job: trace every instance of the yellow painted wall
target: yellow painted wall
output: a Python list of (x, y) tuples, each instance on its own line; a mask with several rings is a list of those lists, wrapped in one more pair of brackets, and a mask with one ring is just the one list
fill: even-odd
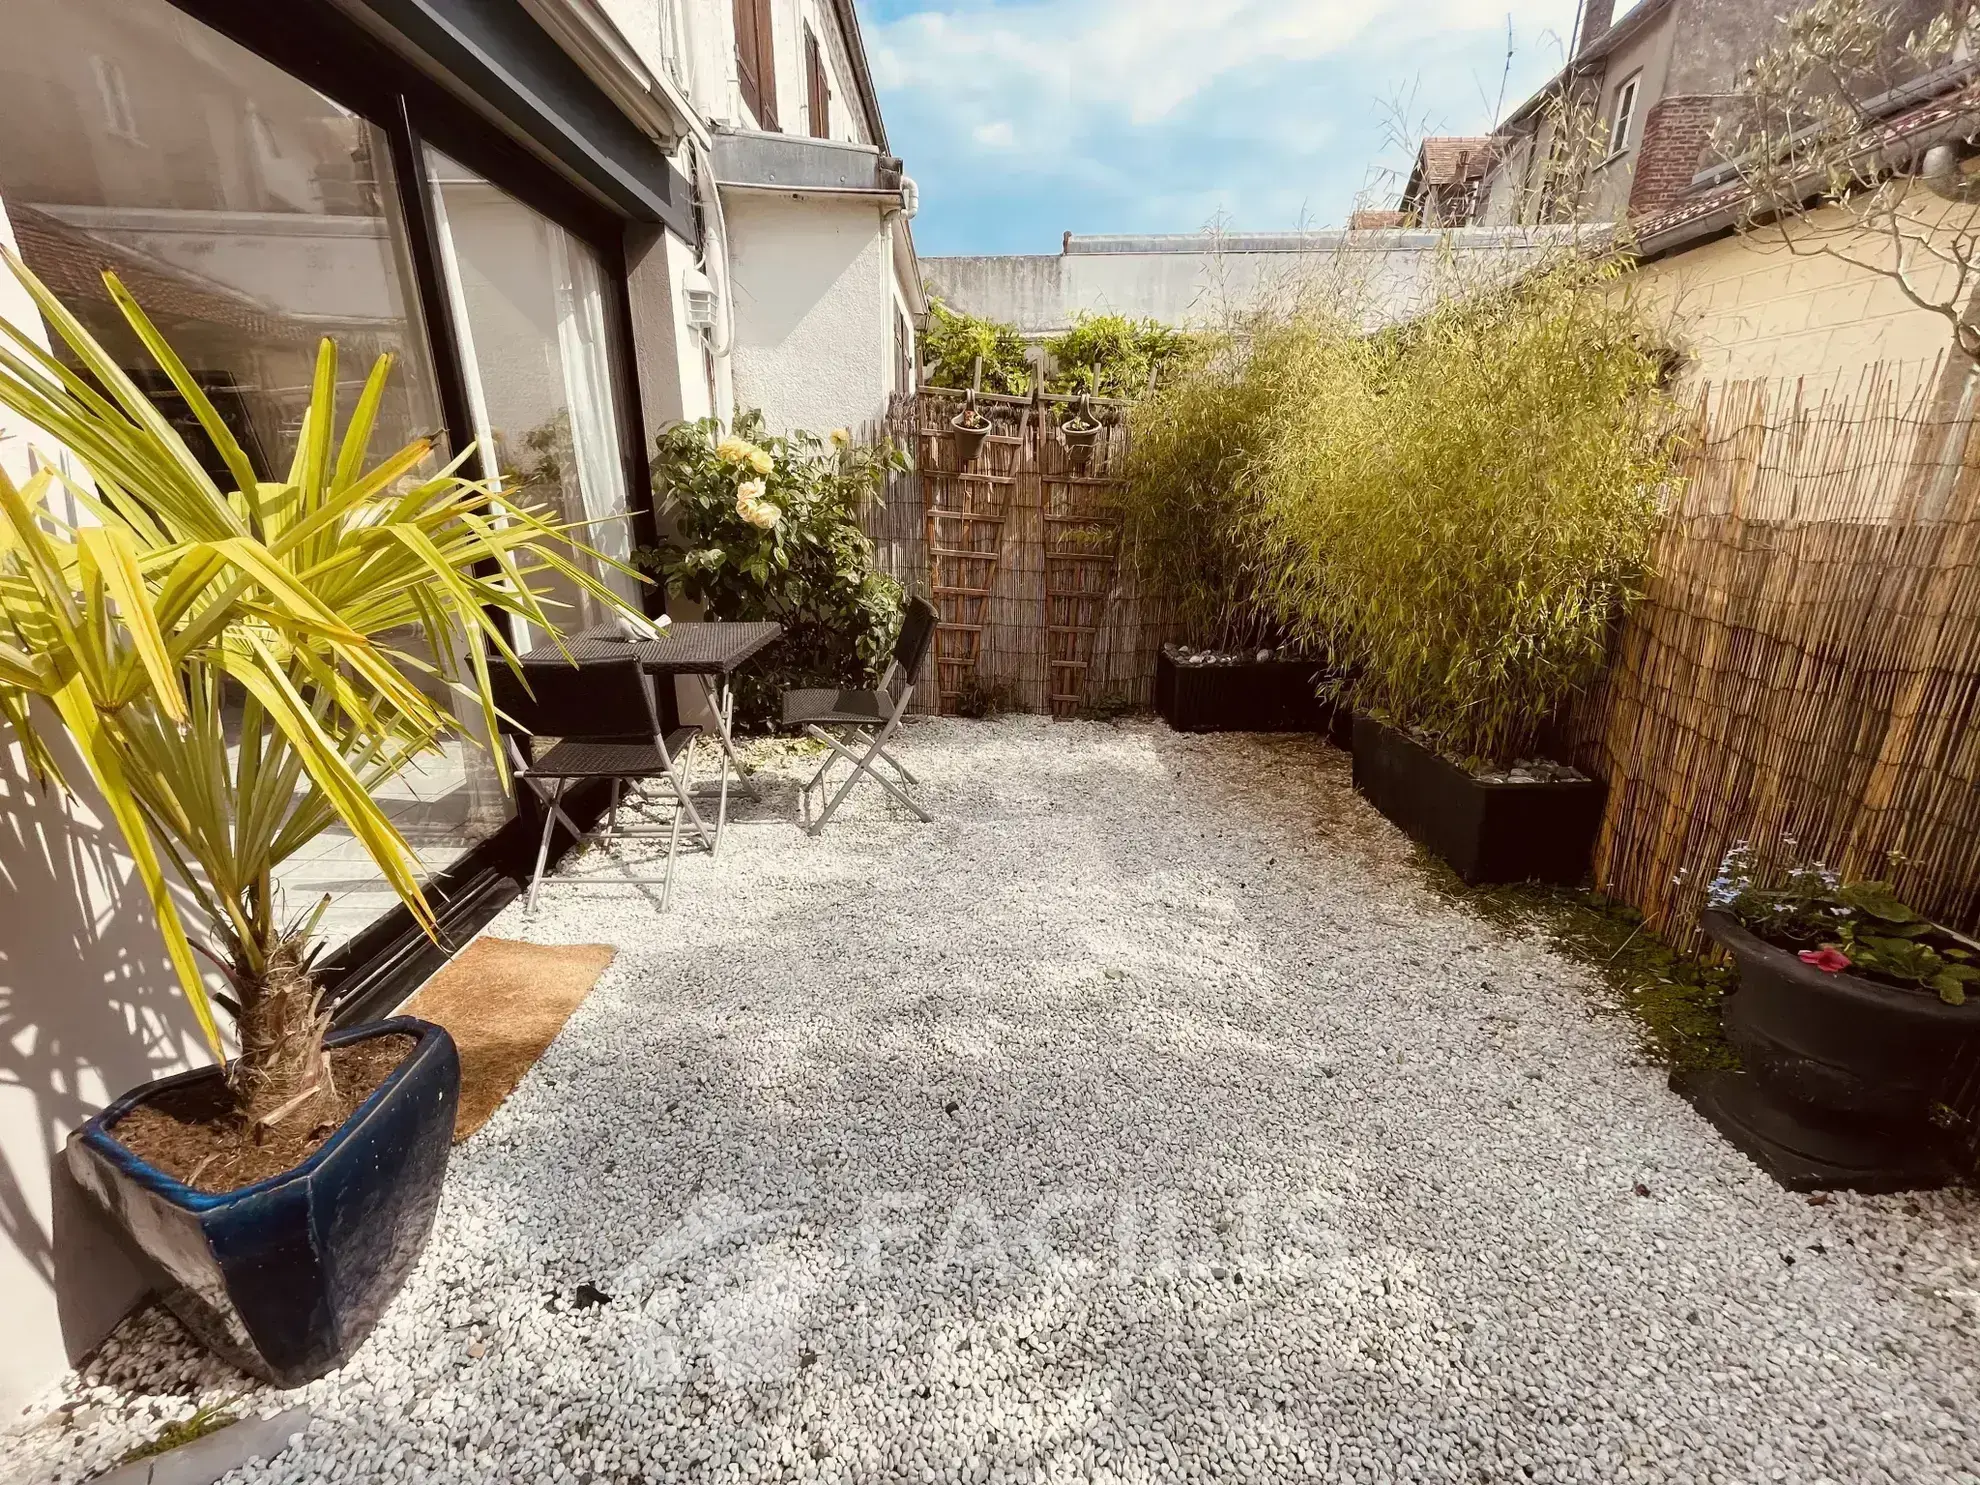
[[(1692, 356), (1686, 379), (1720, 381), (1759, 378), (1807, 378), (1812, 389), (1851, 390), (1869, 364), (1881, 362), (1907, 380), (1924, 377), (1952, 341), (1947, 320), (1912, 303), (1893, 279), (1864, 264), (1892, 261), (1888, 245), (1865, 234), (1844, 235), (1849, 220), (1833, 207), (1796, 227), (1793, 249), (1777, 233), (1721, 238), (1642, 266), (1635, 281), (1671, 319), (1679, 342)], [(1943, 300), (1958, 290), (1953, 270), (1932, 265), (1914, 277), (1928, 299)], [(1862, 262), (1853, 263), (1820, 249), (1839, 249)]]

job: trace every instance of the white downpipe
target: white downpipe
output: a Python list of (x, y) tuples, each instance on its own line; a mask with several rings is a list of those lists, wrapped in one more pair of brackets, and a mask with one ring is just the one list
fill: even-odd
[(718, 303), (717, 326), (706, 333), (716, 368), (715, 386), (711, 388), (711, 400), (716, 417), (726, 424), (733, 416), (734, 395), (732, 354), (735, 336), (734, 286), (730, 260), (730, 241), (726, 220), (710, 152), (695, 140), (694, 145), (695, 187), (703, 205), (704, 239), (696, 265), (715, 288)]

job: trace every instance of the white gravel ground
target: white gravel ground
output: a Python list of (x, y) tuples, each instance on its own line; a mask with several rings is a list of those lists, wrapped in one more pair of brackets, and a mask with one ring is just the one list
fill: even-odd
[[(532, 1076), (455, 1162), (427, 1259), (376, 1336), (348, 1369), (304, 1392), (318, 1419), (295, 1448), (238, 1481), (1749, 1481), (1980, 1482), (1980, 1204), (1967, 1194), (1809, 1202), (1774, 1188), (1672, 1095), (1588, 978), (1537, 941), (1508, 938), (1419, 886), (1402, 840), (1351, 795), (1344, 757), (1309, 739), (1179, 738), (1156, 726), (1010, 721), (914, 725), (903, 750), (940, 820), (922, 827), (871, 790), (817, 842), (796, 831), (794, 785), (741, 815), (718, 860), (684, 860), (673, 913), (657, 917), (630, 888), (554, 889), (534, 922), (512, 908), (490, 931), (548, 942), (614, 941), (621, 956)], [(153, 1313), (137, 1320), (56, 1400), (82, 1412), (16, 1438), (13, 1451), (72, 1478), (173, 1414), (241, 1385)], [(611, 1302), (577, 1307), (587, 1282)]]

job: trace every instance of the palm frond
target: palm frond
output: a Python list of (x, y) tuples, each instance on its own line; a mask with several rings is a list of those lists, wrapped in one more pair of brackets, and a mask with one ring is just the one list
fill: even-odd
[[(287, 930), (320, 923), (321, 909), (285, 924), (276, 910), (275, 871), (324, 829), (346, 828), (420, 923), (433, 930), (415, 851), (375, 800), (380, 786), (471, 724), (496, 736), (489, 656), (520, 669), (501, 614), (556, 636), (544, 585), (554, 575), (612, 608), (626, 607), (598, 574), (618, 567), (545, 512), (460, 473), (471, 449), (435, 469), (428, 439), (370, 459), (393, 362), (381, 356), (339, 430), (336, 347), (321, 343), (294, 459), (280, 479), (256, 468), (200, 385), (114, 275), (105, 275), (111, 300), (218, 451), (233, 490), (222, 490), (134, 380), (16, 257), (5, 258), (67, 354), (49, 354), (24, 329), (0, 322), (0, 405), (37, 426), (87, 473), (87, 482), (45, 469), (19, 488), (0, 475), (0, 718), (21, 737), (36, 773), (63, 785), (44, 717), (58, 716), (126, 839), (185, 995), (217, 1054), (219, 1030), (179, 902), (188, 891), (238, 969), (255, 970)], [(78, 501), (87, 522), (71, 530), (51, 505), (58, 490)], [(418, 682), (437, 675), (458, 704), (445, 709)], [(407, 648), (405, 631), (418, 632), (432, 660)]]

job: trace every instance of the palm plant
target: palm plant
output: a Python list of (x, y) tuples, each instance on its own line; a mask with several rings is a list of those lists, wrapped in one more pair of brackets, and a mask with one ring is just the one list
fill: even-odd
[[(375, 463), (368, 454), (392, 360), (378, 359), (339, 432), (337, 349), (322, 341), (293, 462), (283, 478), (263, 478), (179, 358), (112, 274), (104, 276), (112, 301), (211, 439), (234, 488), (222, 489), (149, 399), (16, 257), (6, 259), (75, 363), (53, 357), (22, 329), (0, 321), (0, 404), (60, 442), (88, 475), (87, 483), (46, 466), (18, 488), (0, 473), (0, 707), (41, 778), (64, 785), (58, 753), (40, 728), (57, 717), (125, 837), (183, 991), (216, 1057), (225, 1057), (215, 1003), (234, 1016), (240, 1049), (228, 1072), (237, 1107), (258, 1139), (300, 1140), (344, 1118), (323, 1046), (329, 1018), (311, 974), (311, 941), (322, 909), (288, 918), (275, 881), (278, 868), (326, 828), (346, 826), (420, 923), (434, 931), (413, 850), (373, 798), (377, 787), (463, 729), (429, 690), (452, 694), (496, 736), (488, 683), (491, 654), (516, 664), (498, 614), (556, 633), (533, 578), (556, 573), (616, 608), (624, 605), (575, 559), (597, 557), (545, 514), (458, 472), (469, 453), (429, 470), (430, 440), (418, 439)], [(210, 994), (195, 951), (222, 969), (230, 992)], [(63, 492), (87, 514), (72, 525), (59, 518), (50, 497)], [(195, 937), (179, 904), (181, 891), (195, 904), (211, 938)]]

